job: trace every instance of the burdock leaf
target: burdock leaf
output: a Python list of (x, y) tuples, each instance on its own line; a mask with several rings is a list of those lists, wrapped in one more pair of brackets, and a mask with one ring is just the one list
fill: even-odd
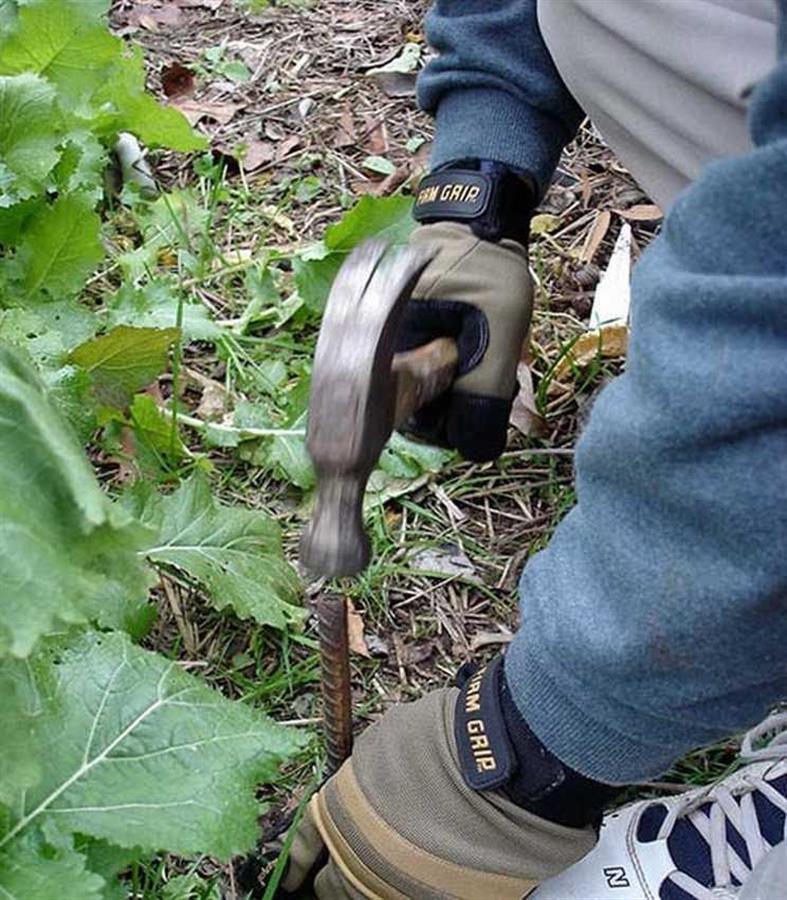
[(174, 566), (186, 572), (205, 587), (214, 606), (219, 609), (232, 608), (238, 616), (282, 628), (301, 618), (301, 611), (296, 605), (299, 593), (299, 578), (282, 554), (280, 530), (276, 522), (262, 511), (223, 506), (215, 501), (204, 478), (196, 474), (170, 496), (150, 495), (140, 510), (140, 521), (158, 529), (157, 541), (144, 552), (153, 563)]
[(70, 427), (56, 410), (34, 371), (11, 348), (0, 346), (0, 511), (0, 655), (27, 656), (40, 638), (69, 624), (95, 621), (107, 627), (129, 627), (147, 601), (148, 575), (136, 552), (145, 539), (145, 530), (101, 492), (91, 467)]
[(301, 745), (301, 737), (241, 703), (230, 701), (182, 669), (178, 663), (133, 645), (124, 634), (87, 632), (74, 640), (65, 650), (49, 646), (30, 661), (40, 705), (30, 725), (32, 745), (46, 749), (46, 763), (38, 783), (17, 796), (0, 847), (8, 853), (17, 839), (39, 826), (55, 825), (60, 832), (73, 832), (152, 852), (165, 848), (179, 854), (207, 853), (224, 859), (250, 848), (256, 839), (258, 807), (253, 793), (257, 783), (275, 778), (279, 762)]

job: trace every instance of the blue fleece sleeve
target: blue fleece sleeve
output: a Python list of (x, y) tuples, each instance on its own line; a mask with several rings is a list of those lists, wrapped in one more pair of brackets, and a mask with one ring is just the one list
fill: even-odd
[(419, 105), (436, 116), (436, 136), (432, 157), (433, 166), (466, 158), (489, 158), (532, 173), (544, 192), (550, 180), (562, 150), (575, 132), (583, 114), (560, 78), (540, 34), (536, 14), (536, 0), (437, 0), (426, 19), (427, 40), (440, 55), (426, 66), (418, 81)]
[(787, 694), (787, 62), (784, 54), (785, 0), (781, 0), (780, 64), (756, 90), (750, 109), (751, 153), (712, 164), (677, 200), (665, 221), (663, 233), (643, 256), (634, 277), (631, 339), (626, 372), (600, 394), (576, 453), (577, 505), (560, 524), (548, 548), (530, 561), (521, 580), (522, 625), (507, 655), (506, 674), (520, 711), (548, 748), (580, 772), (603, 781), (622, 783), (656, 776), (686, 751), (749, 726)]

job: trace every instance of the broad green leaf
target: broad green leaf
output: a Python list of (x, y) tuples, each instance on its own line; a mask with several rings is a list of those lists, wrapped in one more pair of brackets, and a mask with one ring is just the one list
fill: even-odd
[(124, 848), (111, 844), (106, 841), (89, 838), (83, 835), (77, 835), (74, 843), (76, 850), (85, 856), (87, 868), (104, 879), (103, 900), (128, 900), (129, 894), (119, 879), (119, 875), (134, 863), (146, 861), (146, 854), (138, 848)]
[(30, 72), (45, 78), (57, 87), (60, 98), (72, 102), (85, 101), (105, 82), (108, 69), (116, 62), (122, 52), (123, 43), (110, 34), (105, 25), (86, 14), (79, 6), (58, 0), (40, 0), (34, 4), (20, 8), (17, 26), (11, 34), (0, 43), (0, 74), (9, 75)]
[(46, 201), (41, 197), (32, 197), (24, 201), (16, 202), (10, 207), (2, 207), (0, 202), (0, 244), (9, 247), (16, 247), (23, 239), (27, 223), (45, 207)]
[(18, 837), (7, 844), (0, 852), (0, 897), (9, 900), (104, 900), (104, 879), (86, 868), (86, 858), (72, 848), (47, 846), (43, 839), (32, 833)]
[(87, 444), (98, 425), (97, 410), (90, 377), (85, 371), (75, 366), (67, 365), (53, 371), (43, 373), (50, 399), (74, 430), (81, 443)]
[(207, 853), (224, 859), (251, 848), (257, 835), (255, 785), (275, 777), (279, 762), (302, 744), (300, 737), (243, 704), (225, 699), (172, 661), (134, 646), (125, 635), (88, 633), (77, 637), (68, 649), (46, 648), (32, 661), (41, 707), (32, 724), (33, 745), (47, 749), (47, 764), (38, 785), (17, 797), (6, 835), (0, 838), (0, 850), (12, 848), (15, 838), (50, 820), (61, 829), (152, 852), (165, 848), (180, 854)]
[(315, 312), (321, 312), (324, 308), (332, 284), (346, 255), (337, 251), (321, 259), (306, 259), (299, 257), (294, 258), (292, 263), (296, 286), (299, 294), (308, 308)]
[(0, 312), (0, 339), (25, 350), (39, 366), (48, 368), (61, 366), (68, 352), (76, 346), (93, 336), (96, 329), (95, 316), (89, 309), (72, 300), (38, 305), (35, 309), (15, 308)]
[(322, 311), (332, 283), (347, 254), (356, 246), (369, 237), (376, 236), (396, 244), (404, 243), (415, 225), (411, 216), (412, 198), (396, 195), (382, 199), (368, 195), (363, 197), (344, 216), (339, 222), (329, 227), (322, 242), (308, 248), (293, 260), (293, 269), (299, 294), (310, 310)]
[(19, 791), (30, 789), (41, 779), (41, 763), (38, 753), (31, 752), (31, 725), (38, 703), (26, 664), (19, 660), (5, 660), (0, 663), (0, 736), (0, 804), (7, 805), (12, 804)]
[(367, 238), (373, 236), (387, 240), (394, 244), (405, 243), (414, 227), (414, 222), (411, 215), (412, 205), (412, 198), (400, 195), (382, 198), (365, 195), (344, 216), (339, 222), (329, 227), (326, 231), (324, 242), (329, 251), (349, 251)]
[(19, 246), (15, 263), (21, 275), (25, 296), (30, 299), (44, 292), (56, 301), (77, 293), (103, 257), (104, 252), (99, 239), (100, 220), (93, 210), (93, 202), (83, 194), (63, 195), (52, 205), (45, 208), (30, 222), (24, 239)]
[(304, 413), (293, 422), (288, 428), (297, 433), (290, 435), (277, 435), (273, 437), (268, 455), (268, 463), (279, 469), (281, 474), (288, 480), (305, 491), (315, 486), (315, 474), (305, 446), (306, 413)]
[(41, 637), (69, 624), (96, 621), (108, 627), (130, 627), (146, 604), (149, 577), (136, 552), (145, 539), (144, 530), (103, 494), (73, 432), (52, 404), (33, 370), (11, 348), (0, 346), (0, 512), (0, 655), (27, 656)]
[(112, 76), (95, 94), (94, 101), (101, 109), (95, 124), (106, 133), (113, 134), (124, 130), (136, 135), (147, 147), (165, 147), (184, 152), (203, 150), (209, 145), (207, 139), (193, 130), (184, 116), (177, 109), (160, 105), (154, 98), (145, 92), (145, 68), (141, 50), (137, 48), (119, 59), (112, 72)]
[(138, 394), (133, 399), (129, 413), (135, 437), (137, 460), (143, 472), (154, 473), (168, 468), (170, 464), (175, 464), (187, 456), (187, 451), (171, 418), (167, 418), (159, 408), (152, 397), (147, 394)]
[(170, 496), (150, 495), (140, 512), (141, 521), (158, 529), (157, 541), (144, 552), (153, 563), (176, 566), (204, 585), (214, 606), (219, 609), (232, 608), (238, 616), (282, 628), (302, 617), (301, 610), (295, 606), (299, 596), (299, 580), (282, 553), (280, 530), (277, 524), (263, 512), (224, 506), (214, 501), (207, 483), (200, 475), (195, 475)]
[(4, 186), (0, 194), (0, 208), (9, 207), (21, 200), (32, 197), (43, 189), (44, 181), (58, 161), (59, 119), (55, 106), (55, 89), (45, 81), (31, 73), (12, 77), (0, 77), (0, 156), (5, 172), (13, 177), (4, 179)]
[[(136, 290), (132, 285), (124, 285), (109, 302), (106, 313), (106, 321), (109, 326), (126, 325), (148, 328), (166, 328), (176, 326), (178, 317), (178, 297), (172, 284), (164, 280), (155, 280)], [(195, 340), (214, 342), (223, 336), (224, 330), (212, 320), (208, 311), (202, 304), (184, 301), (182, 305), (181, 326), (184, 344)]]
[(409, 440), (396, 431), (392, 436), (381, 456), (377, 467), (370, 476), (364, 501), (364, 509), (368, 510), (389, 500), (409, 493), (423, 486), (435, 474), (445, 467), (457, 455), (452, 451)]
[(178, 328), (157, 329), (153, 328), (137, 328), (121, 325), (102, 336), (83, 343), (70, 353), (68, 361), (85, 369), (91, 376), (96, 396), (100, 403), (118, 409), (125, 409), (136, 392), (147, 386), (167, 368), (170, 349), (179, 336)]

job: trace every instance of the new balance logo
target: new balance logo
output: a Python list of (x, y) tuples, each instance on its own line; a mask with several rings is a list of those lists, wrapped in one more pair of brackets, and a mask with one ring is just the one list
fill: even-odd
[(602, 870), (609, 888), (630, 887), (630, 882), (623, 867), (606, 867)]

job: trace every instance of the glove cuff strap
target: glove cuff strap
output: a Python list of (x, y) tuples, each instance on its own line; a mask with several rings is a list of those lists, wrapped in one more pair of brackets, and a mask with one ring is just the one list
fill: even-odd
[(468, 676), (461, 669), (458, 678), (461, 682), (455, 712), (455, 737), (461, 772), (467, 785), (478, 791), (498, 789), (517, 805), (543, 818), (570, 827), (581, 827), (599, 822), (604, 805), (620, 792), (621, 788), (600, 783), (585, 777), (564, 764), (548, 750), (531, 730), (517, 709), (505, 678), (504, 659), (501, 655), (484, 668)]
[(480, 239), (496, 242), (506, 237), (527, 245), (530, 219), (535, 205), (535, 192), (532, 180), (527, 174), (515, 172), (499, 162), (483, 160), (465, 160), (439, 169), (424, 177), (420, 183), (416, 195), (413, 216), (421, 225), (444, 221), (453, 221), (467, 224)]

